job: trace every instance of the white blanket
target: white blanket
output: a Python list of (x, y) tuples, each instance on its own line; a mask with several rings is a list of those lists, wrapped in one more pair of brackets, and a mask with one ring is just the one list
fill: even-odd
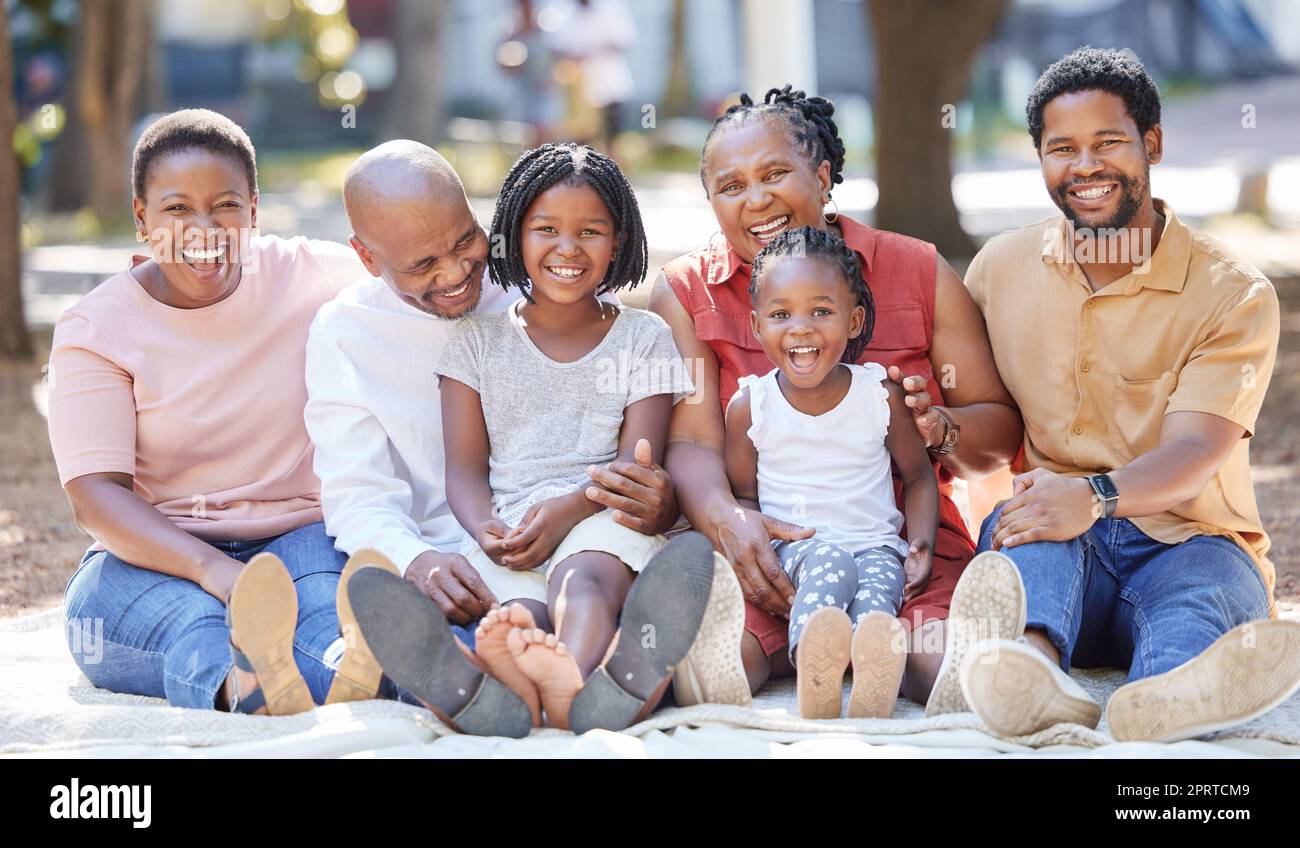
[[(556, 730), (538, 730), (524, 740), (462, 736), (452, 732), (424, 709), (394, 702), (372, 701), (325, 706), (306, 714), (284, 717), (247, 716), (171, 707), (158, 699), (112, 693), (93, 687), (74, 665), (63, 638), (58, 609), (0, 623), (0, 755), (56, 757), (248, 757), (252, 756), (367, 757), (432, 757), (476, 756), (511, 757), (973, 757), (992, 756), (1181, 757), (1300, 756), (1300, 693), (1263, 718), (1208, 739), (1167, 745), (1113, 742), (1104, 725), (1096, 730), (1062, 724), (1029, 737), (1007, 742), (988, 733), (973, 713), (925, 719), (922, 708), (901, 698), (891, 719), (803, 720), (796, 714), (792, 682), (778, 681), (765, 688), (751, 709), (717, 705), (662, 709), (646, 721), (620, 733), (594, 731), (580, 736)], [(1120, 671), (1075, 672), (1074, 677), (1102, 703), (1125, 678)]]

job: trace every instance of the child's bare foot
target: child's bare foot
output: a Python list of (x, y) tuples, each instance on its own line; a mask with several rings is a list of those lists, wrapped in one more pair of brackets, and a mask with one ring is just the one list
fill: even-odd
[(476, 653), (488, 672), (523, 699), (532, 714), (533, 726), (541, 727), (541, 699), (537, 684), (519, 668), (507, 645), (507, 637), (513, 628), (535, 629), (536, 623), (530, 611), (521, 604), (510, 604), (505, 607), (492, 609), (482, 618), (475, 632)]
[(510, 630), (506, 641), (508, 649), (520, 671), (535, 683), (550, 727), (569, 729), (569, 713), (571, 704), (584, 683), (576, 663), (564, 644), (554, 635), (537, 628), (527, 629), (515, 627)]

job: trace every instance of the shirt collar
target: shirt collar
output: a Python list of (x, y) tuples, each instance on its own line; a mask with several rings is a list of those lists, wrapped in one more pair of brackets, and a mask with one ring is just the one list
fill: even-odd
[[(742, 260), (719, 231), (711, 237), (707, 250), (707, 264), (706, 285), (718, 285), (728, 282), (742, 269), (748, 271), (750, 265)], [(837, 219), (845, 243), (857, 253), (862, 261), (864, 275), (869, 277), (875, 249), (875, 230), (841, 214)]]
[[(1122, 279), (1128, 281), (1120, 291), (1124, 294), (1132, 294), (1143, 288), (1175, 292), (1181, 292), (1185, 284), (1191, 253), (1191, 233), (1189, 228), (1180, 221), (1170, 206), (1161, 199), (1153, 198), (1153, 206), (1166, 220), (1159, 243), (1149, 261), (1135, 268)], [(1075, 264), (1073, 254), (1070, 222), (1063, 216), (1045, 230), (1041, 254), (1042, 262), (1049, 263)]]

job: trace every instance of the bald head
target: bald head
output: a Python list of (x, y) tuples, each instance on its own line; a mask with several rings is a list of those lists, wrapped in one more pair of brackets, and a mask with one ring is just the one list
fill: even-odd
[(382, 211), (414, 201), (439, 204), (465, 202), (465, 191), (460, 179), (448, 161), (433, 148), (412, 140), (394, 140), (375, 147), (360, 156), (347, 173), (343, 191), (345, 208), (353, 231), (359, 234), (376, 229), (376, 218), (382, 218)]
[(443, 318), (456, 318), (474, 309), (479, 299), (488, 251), (487, 237), (477, 220), (457, 174), (445, 158), (426, 145), (404, 139), (385, 143), (361, 155), (346, 175), (343, 199), (353, 234), (350, 242), (372, 275), (383, 279), (392, 291), (412, 307)]

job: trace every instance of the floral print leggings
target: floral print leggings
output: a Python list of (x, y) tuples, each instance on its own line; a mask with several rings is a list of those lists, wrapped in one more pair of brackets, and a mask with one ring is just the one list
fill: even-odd
[(773, 546), (795, 589), (795, 599), (790, 615), (789, 650), (792, 660), (806, 621), (813, 612), (824, 607), (837, 607), (847, 612), (855, 627), (867, 613), (877, 609), (895, 616), (901, 606), (905, 580), (902, 555), (892, 547), (883, 546), (866, 550), (855, 556), (841, 547), (812, 538), (798, 541), (779, 541)]

